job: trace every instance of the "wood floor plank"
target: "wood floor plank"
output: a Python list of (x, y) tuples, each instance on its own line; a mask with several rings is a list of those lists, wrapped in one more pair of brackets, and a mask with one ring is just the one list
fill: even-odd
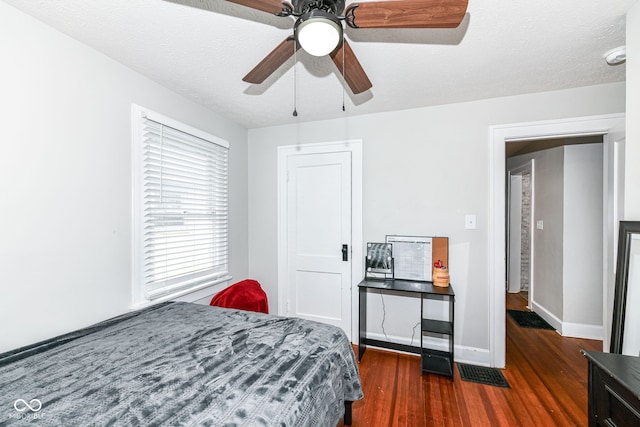
[(398, 370), (398, 380), (396, 384), (396, 392), (397, 396), (396, 403), (396, 410), (394, 410), (393, 425), (402, 426), (408, 426), (423, 425), (425, 422), (425, 407), (417, 403), (424, 401), (423, 390), (421, 386), (421, 381), (415, 381), (416, 377), (420, 375), (420, 366), (415, 364), (412, 356), (406, 355), (399, 355), (398, 360), (399, 365)]
[[(583, 349), (601, 351), (602, 341), (564, 338), (555, 331), (521, 328), (505, 313), (507, 324), (507, 360), (503, 373), (512, 388), (501, 388), (461, 380), (457, 366), (454, 370), (454, 380), (433, 374), (421, 375), (420, 358), (416, 356), (369, 348), (359, 365), (365, 398), (353, 405), (353, 426), (395, 427), (400, 426), (481, 426), (587, 426), (587, 363), (579, 351)], [(507, 294), (507, 309), (526, 310), (526, 300), (517, 295)]]

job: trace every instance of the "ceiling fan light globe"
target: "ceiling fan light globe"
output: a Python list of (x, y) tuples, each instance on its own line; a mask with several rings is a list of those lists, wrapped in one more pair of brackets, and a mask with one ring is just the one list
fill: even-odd
[(296, 37), (299, 44), (306, 52), (314, 56), (323, 56), (327, 55), (336, 49), (342, 38), (342, 26), (337, 22), (327, 17), (312, 17), (298, 23), (296, 30)]

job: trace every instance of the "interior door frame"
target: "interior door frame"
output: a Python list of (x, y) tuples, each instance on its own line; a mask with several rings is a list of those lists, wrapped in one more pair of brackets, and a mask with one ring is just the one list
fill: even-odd
[[(526, 163), (507, 171), (508, 180), (506, 184), (510, 185), (510, 179), (515, 175), (522, 175), (527, 172), (530, 174), (531, 186), (529, 228), (528, 232), (529, 236), (529, 278), (528, 300), (527, 304), (529, 308), (533, 307), (534, 295), (534, 285), (533, 281), (534, 261), (533, 257), (534, 249), (534, 235), (533, 231), (534, 227), (535, 197), (535, 159), (531, 159)], [(509, 246), (507, 246), (507, 266), (509, 266), (509, 258), (510, 254), (509, 250)], [(511, 201), (510, 199), (507, 204), (509, 212), (511, 208)], [(511, 198), (510, 187), (506, 197)], [(508, 234), (511, 228), (509, 222), (507, 232)], [(509, 233), (506, 237), (509, 238)]]
[[(507, 209), (506, 220), (507, 225), (506, 234), (506, 266), (507, 270), (506, 275), (506, 284), (505, 288), (507, 293), (513, 293), (511, 280), (512, 276), (512, 258), (514, 258), (512, 252), (514, 249), (512, 246), (512, 238), (516, 229), (515, 224), (512, 220), (514, 219), (514, 179), (519, 179), (520, 183), (520, 190), (521, 190), (522, 174), (512, 173), (512, 171), (507, 171), (507, 201), (506, 205)], [(521, 232), (522, 214), (521, 216), (521, 208), (518, 214), (517, 230)], [(518, 200), (520, 206), (522, 199), (521, 191), (518, 194)], [(520, 254), (519, 256), (518, 267), (519, 272), (521, 269), (521, 265)], [(518, 282), (518, 292), (521, 288), (521, 282), (519, 277)]]
[(277, 151), (278, 201), (277, 223), (278, 279), (278, 314), (283, 315), (287, 312), (286, 307), (289, 284), (287, 272), (289, 268), (287, 258), (288, 251), (287, 234), (287, 200), (288, 196), (287, 175), (287, 165), (289, 156), (321, 154), (341, 152), (351, 152), (351, 248), (350, 253), (351, 261), (351, 337), (357, 337), (358, 325), (358, 290), (357, 285), (361, 280), (364, 274), (363, 236), (362, 217), (363, 184), (362, 149), (362, 140), (358, 139), (349, 140), (279, 146)]
[[(526, 123), (493, 126), (489, 127), (489, 148), (490, 160), (489, 164), (490, 184), (488, 248), (489, 262), (488, 271), (489, 293), (489, 344), (490, 362), (492, 367), (504, 368), (506, 361), (506, 334), (505, 301), (506, 264), (505, 221), (506, 172), (505, 145), (507, 141), (511, 141), (594, 135), (603, 135), (603, 144), (612, 143), (620, 138), (619, 131), (625, 129), (625, 114), (609, 114), (605, 115)], [(613, 284), (609, 284), (606, 273), (610, 267), (608, 247), (614, 230), (607, 230), (603, 223), (603, 232), (606, 238), (603, 253), (603, 276), (604, 288), (603, 292), (607, 293), (613, 289)], [(607, 310), (602, 314), (605, 319), (610, 315)], [(609, 160), (605, 154), (605, 168)], [(605, 330), (605, 342), (607, 338)]]

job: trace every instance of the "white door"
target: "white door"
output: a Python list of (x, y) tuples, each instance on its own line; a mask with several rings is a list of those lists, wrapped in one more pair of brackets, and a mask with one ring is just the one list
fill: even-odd
[[(287, 184), (286, 199), (287, 221), (287, 293), (286, 315), (318, 321), (341, 327), (350, 338), (351, 334), (351, 152), (341, 152), (293, 155), (287, 157)], [(346, 262), (343, 257), (343, 244), (346, 249)]]

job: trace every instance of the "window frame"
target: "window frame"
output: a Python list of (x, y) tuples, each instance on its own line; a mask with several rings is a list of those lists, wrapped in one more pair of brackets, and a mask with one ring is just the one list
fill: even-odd
[[(228, 238), (226, 243), (227, 272), (224, 276), (218, 277), (154, 297), (149, 296), (144, 276), (144, 258), (145, 254), (143, 233), (145, 220), (144, 215), (144, 190), (145, 166), (143, 154), (145, 141), (143, 136), (144, 120), (148, 119), (179, 131), (193, 136), (229, 150), (229, 143), (225, 140), (158, 113), (132, 103), (132, 215), (133, 219), (132, 232), (132, 270), (131, 293), (131, 308), (138, 309), (150, 305), (170, 300), (194, 301), (209, 295), (214, 292), (206, 292), (207, 288), (233, 279), (228, 271), (229, 261), (229, 247)], [(226, 219), (226, 233), (228, 237), (229, 233), (228, 223), (229, 215), (227, 210)], [(227, 177), (226, 196), (228, 207), (228, 179)], [(226, 174), (228, 178), (229, 165), (227, 159), (226, 168)]]

